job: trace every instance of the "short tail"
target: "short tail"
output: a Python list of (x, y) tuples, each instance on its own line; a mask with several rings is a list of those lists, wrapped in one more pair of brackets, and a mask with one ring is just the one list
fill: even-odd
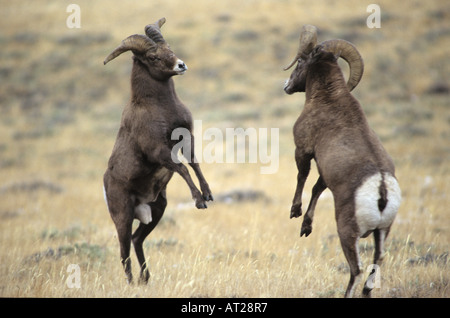
[(379, 187), (379, 192), (380, 198), (378, 201), (378, 208), (381, 213), (385, 208), (388, 202), (388, 201), (387, 197), (388, 193), (384, 178), (384, 174), (382, 173), (381, 183)]

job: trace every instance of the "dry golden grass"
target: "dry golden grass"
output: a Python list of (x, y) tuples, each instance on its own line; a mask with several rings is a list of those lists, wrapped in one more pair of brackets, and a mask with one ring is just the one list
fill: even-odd
[[(449, 7), (436, 0), (416, 4), (379, 1), (382, 12), (382, 29), (366, 28), (367, 3), (356, 1), (329, 2), (305, 1), (300, 5), (295, 1), (196, 1), (137, 1), (111, 4), (107, 1), (78, 1), (82, 11), (82, 29), (71, 30), (66, 27), (66, 3), (37, 1), (2, 2), (0, 43), (4, 44), (1, 52), (0, 127), (0, 297), (342, 297), (348, 280), (348, 268), (337, 237), (332, 197), (328, 189), (319, 200), (312, 234), (307, 238), (299, 238), (301, 219), (289, 220), (289, 212), (296, 181), (291, 128), (302, 108), (304, 94), (286, 96), (281, 88), (288, 74), (281, 71), (296, 51), (300, 27), (308, 22), (319, 26), (319, 41), (339, 36), (355, 42), (365, 60), (367, 70), (355, 94), (361, 101), (371, 124), (396, 162), (397, 174), (403, 193), (403, 202), (387, 242), (387, 255), (381, 269), (381, 286), (373, 291), (373, 297), (449, 297), (449, 254), (450, 118), (447, 94), (432, 94), (428, 91), (436, 84), (448, 85)], [(164, 218), (144, 244), (152, 275), (148, 286), (127, 285), (120, 263), (117, 236), (103, 200), (101, 180), (119, 123), (121, 111), (129, 96), (130, 56), (121, 57), (104, 68), (103, 58), (128, 35), (143, 31), (143, 26), (163, 16), (167, 18), (163, 33), (177, 55), (189, 65), (189, 73), (175, 79), (179, 96), (191, 109), (195, 118), (203, 120), (203, 127), (276, 127), (280, 129), (280, 165), (277, 174), (261, 175), (259, 164), (201, 164), (216, 199), (229, 190), (257, 190), (262, 196), (254, 200), (228, 203), (215, 201), (204, 212), (194, 209), (187, 185), (176, 175), (168, 186), (169, 203)], [(69, 264), (79, 264), (81, 272), (81, 288), (68, 288)], [(371, 238), (360, 241), (364, 266), (371, 264), (373, 247)], [(313, 169), (305, 187), (304, 206), (318, 173)], [(132, 258), (134, 277), (139, 275), (134, 252)]]

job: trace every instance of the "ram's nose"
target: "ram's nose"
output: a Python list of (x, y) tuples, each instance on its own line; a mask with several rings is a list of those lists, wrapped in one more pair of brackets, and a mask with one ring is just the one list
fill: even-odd
[(184, 62), (180, 60), (178, 64), (178, 67), (183, 70), (187, 70), (187, 66), (186, 65)]
[(288, 78), (285, 82), (284, 87), (285, 88), (283, 88), (286, 93), (290, 95), (293, 93), (290, 90), (290, 81)]
[(174, 71), (181, 75), (185, 73), (188, 68), (184, 62), (182, 60), (178, 59), (174, 68)]

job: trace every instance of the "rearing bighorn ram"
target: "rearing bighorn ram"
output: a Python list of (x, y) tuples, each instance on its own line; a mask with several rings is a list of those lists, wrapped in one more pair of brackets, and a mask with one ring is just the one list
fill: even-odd
[[(284, 89), (286, 93), (305, 92), (306, 98), (303, 111), (294, 126), (295, 157), (298, 170), (297, 185), (290, 214), (291, 218), (302, 216), (302, 195), (303, 187), (310, 170), (310, 160), (315, 159), (320, 177), (313, 188), (312, 197), (303, 221), (300, 236), (311, 234), (315, 206), (320, 195), (326, 188), (330, 189), (333, 195), (335, 206), (335, 215), (340, 242), (350, 267), (350, 279), (344, 296), (351, 297), (363, 273), (358, 247), (360, 237), (366, 237), (373, 232), (375, 243), (374, 264), (380, 265), (384, 255), (384, 243), (401, 202), (401, 192), (395, 176), (395, 170), (393, 162), (374, 132), (369, 126), (359, 102), (349, 93), (360, 81), (363, 71), (363, 60), (353, 44), (343, 40), (328, 40), (317, 45), (317, 28), (307, 24), (302, 30), (298, 54), (286, 70), (298, 62), (297, 66), (286, 83)], [(351, 70), (347, 84), (336, 60), (340, 57), (347, 61)], [(369, 296), (373, 286), (370, 276), (364, 285), (363, 296)]]
[[(180, 173), (189, 186), (197, 208), (202, 209), (206, 208), (206, 201), (214, 200), (209, 187), (194, 156), (194, 141), (192, 135), (182, 137), (191, 139), (191, 158), (186, 158), (196, 174), (199, 181), (202, 193), (195, 186), (186, 167), (180, 162), (172, 161), (174, 146), (180, 141), (170, 139), (174, 130), (180, 127), (192, 132), (192, 117), (190, 112), (176, 96), (172, 76), (184, 74), (187, 68), (183, 61), (176, 57), (162, 36), (160, 28), (165, 22), (165, 17), (145, 27), (146, 36), (137, 34), (128, 37), (105, 59), (104, 65), (124, 52), (131, 50), (133, 54), (133, 64), (131, 76), (131, 100), (123, 110), (120, 128), (104, 177), (104, 192), (109, 211), (118, 233), (121, 259), (128, 281), (132, 281), (130, 254), (130, 245), (132, 240), (141, 269), (140, 276), (141, 281), (148, 282), (149, 274), (142, 246), (144, 239), (155, 227), (161, 218), (166, 207), (166, 187), (174, 172)], [(132, 223), (134, 218), (140, 219), (140, 224), (132, 235)]]

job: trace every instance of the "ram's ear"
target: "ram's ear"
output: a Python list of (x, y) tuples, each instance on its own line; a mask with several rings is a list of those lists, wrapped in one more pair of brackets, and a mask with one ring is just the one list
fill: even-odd
[(319, 43), (312, 51), (310, 55), (310, 63), (314, 63), (319, 61), (320, 60), (335, 60), (335, 61), (339, 58), (340, 54), (340, 51), (339, 51), (335, 53), (329, 52), (320, 44)]
[(321, 45), (317, 45), (312, 51), (310, 55), (311, 56), (310, 58), (311, 62), (316, 62), (322, 57), (324, 53), (323, 46)]

